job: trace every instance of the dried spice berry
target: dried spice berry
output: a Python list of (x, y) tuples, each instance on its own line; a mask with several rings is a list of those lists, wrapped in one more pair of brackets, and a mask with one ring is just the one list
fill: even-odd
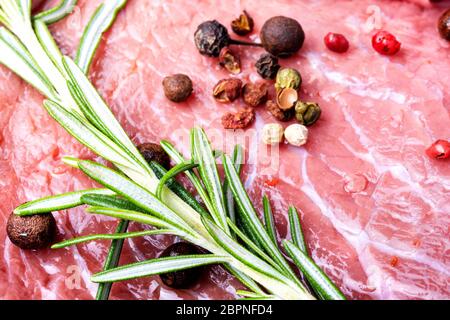
[(341, 34), (333, 33), (330, 32), (325, 36), (324, 41), (325, 44), (329, 50), (338, 53), (342, 53), (346, 52), (349, 48), (349, 43), (345, 36)]
[(284, 135), (288, 143), (294, 146), (301, 146), (307, 143), (308, 137), (308, 130), (305, 126), (298, 124), (292, 124), (285, 129)]
[(285, 110), (289, 110), (293, 109), (295, 104), (298, 100), (298, 93), (296, 89), (290, 88), (285, 88), (277, 91), (277, 104), (280, 109)]
[(282, 16), (277, 16), (271, 18), (265, 22), (261, 30), (260, 36), (262, 44), (266, 51), (277, 57), (287, 57), (296, 53), (303, 45), (305, 38), (304, 32), (300, 24), (294, 19)]
[(284, 110), (280, 109), (278, 105), (274, 101), (270, 100), (266, 102), (266, 110), (276, 119), (283, 122), (289, 121), (295, 116), (295, 112), (294, 108), (288, 109), (289, 110)]
[(230, 37), (226, 28), (216, 20), (212, 20), (210, 21), (206, 21), (200, 24), (197, 29), (194, 35), (195, 43), (200, 53), (204, 55), (218, 57), (220, 53), (221, 49), (229, 45), (230, 41)]
[(431, 158), (440, 160), (449, 158), (450, 156), (450, 142), (445, 140), (438, 140), (432, 144), (426, 151), (427, 155)]
[(242, 14), (236, 19), (232, 21), (231, 25), (232, 31), (241, 36), (247, 35), (248, 34), (252, 32), (254, 27), (254, 22), (253, 20), (245, 10), (244, 10)]
[(149, 163), (153, 161), (157, 162), (165, 168), (170, 170), (170, 157), (159, 144), (153, 143), (144, 143), (137, 146), (138, 151), (141, 153), (145, 160)]
[(230, 72), (234, 74), (237, 74), (241, 72), (240, 59), (234, 52), (227, 47), (226, 47), (221, 50), (219, 57), (219, 64), (225, 68)]
[(225, 114), (222, 118), (222, 124), (225, 129), (243, 129), (249, 126), (255, 119), (255, 113), (253, 109), (251, 108), (246, 108), (246, 109), (238, 111), (237, 113), (229, 113)]
[(295, 114), (297, 121), (301, 124), (306, 126), (310, 126), (317, 122), (319, 119), (321, 115), (321, 110), (320, 106), (316, 103), (312, 102), (300, 102), (300, 101), (295, 104)]
[(299, 89), (302, 83), (302, 79), (301, 75), (296, 69), (290, 68), (283, 68), (278, 71), (276, 78), (275, 87), (277, 91), (282, 90), (280, 89), (291, 88), (297, 90)]
[(258, 73), (262, 78), (267, 79), (273, 79), (276, 77), (277, 73), (280, 68), (280, 66), (278, 62), (278, 58), (268, 53), (261, 55), (261, 56), (257, 61), (255, 65), (256, 68)]
[(48, 247), (54, 240), (56, 233), (56, 222), (52, 214), (53, 213), (38, 214), (40, 215), (20, 216), (12, 213), (8, 220), (6, 230), (8, 236), (12, 243), (22, 249), (34, 250)]
[[(199, 279), (201, 275), (204, 268), (200, 267), (195, 267), (197, 268), (192, 268), (178, 271), (160, 274), (160, 278), (163, 283), (167, 286), (172, 288), (181, 289), (187, 289), (193, 286)], [(200, 250), (195, 246), (189, 243), (185, 242), (178, 242), (168, 247), (161, 253), (160, 258), (169, 257), (174, 257), (188, 255), (192, 255), (201, 254)]]
[(223, 79), (218, 82), (215, 86), (213, 90), (213, 95), (215, 99), (219, 102), (224, 103), (232, 102), (238, 98), (241, 94), (242, 84), (242, 80), (233, 78), (229, 78), (227, 79)]
[(282, 142), (284, 133), (284, 129), (280, 124), (276, 123), (268, 123), (270, 124), (265, 124), (262, 130), (262, 142), (268, 145), (274, 145), (278, 144)]
[(442, 38), (448, 41), (450, 41), (450, 9), (447, 10), (447, 11), (443, 13), (438, 22), (438, 29), (440, 34)]
[(394, 55), (400, 50), (401, 44), (396, 38), (395, 36), (386, 31), (379, 31), (373, 36), (372, 41), (372, 45), (375, 50), (379, 53), (383, 55)]
[(255, 83), (247, 83), (243, 88), (243, 99), (246, 104), (252, 107), (256, 107), (261, 104), (267, 101), (268, 93), (268, 87), (266, 83), (262, 82), (257, 82)]
[(238, 45), (257, 46), (261, 46), (261, 44), (231, 39), (229, 35), (228, 31), (225, 26), (221, 24), (215, 20), (210, 21), (206, 21), (200, 24), (194, 34), (194, 40), (197, 48), (201, 54), (213, 57), (219, 57), (220, 52), (223, 48), (233, 44)]
[(181, 102), (186, 100), (191, 94), (193, 90), (192, 80), (187, 75), (181, 74), (176, 74), (169, 76), (165, 77), (162, 82), (165, 95), (168, 99), (174, 102)]

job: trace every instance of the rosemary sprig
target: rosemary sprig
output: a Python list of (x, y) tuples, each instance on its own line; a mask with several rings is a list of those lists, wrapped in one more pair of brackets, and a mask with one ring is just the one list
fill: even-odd
[(63, 19), (64, 18), (72, 12), (76, 5), (78, 1), (76, 0), (61, 0), (59, 4), (53, 8), (38, 14), (34, 17), (35, 20), (39, 20), (47, 24), (51, 24)]
[(14, 213), (20, 215), (30, 215), (42, 213), (46, 213), (50, 211), (59, 211), (76, 207), (81, 205), (84, 203), (81, 199), (83, 195), (94, 195), (99, 194), (108, 195), (112, 195), (115, 193), (108, 189), (88, 189), (83, 191), (71, 192), (67, 193), (43, 198), (36, 201), (31, 201), (24, 204), (18, 207), (14, 211)]
[[(135, 235), (169, 233), (206, 249), (210, 254), (169, 258), (159, 258), (109, 269), (117, 263), (121, 246), (119, 242), (113, 243), (104, 271), (93, 276), (92, 280), (103, 284), (184, 269), (212, 263), (221, 263), (251, 290), (242, 294), (250, 299), (314, 299), (291, 268), (274, 239), (274, 230), (269, 231), (262, 223), (239, 178), (238, 156), (232, 161), (226, 154), (221, 155), (227, 181), (225, 191), (230, 190), (237, 208), (235, 212), (236, 220), (244, 223), (246, 233), (237, 227), (229, 213), (231, 200), (225, 196), (222, 179), (218, 172), (216, 156), (221, 153), (214, 152), (204, 131), (200, 128), (194, 128), (191, 133), (192, 141), (192, 159), (186, 160), (170, 143), (162, 142), (163, 146), (179, 165), (163, 175), (157, 175), (139, 153), (102, 98), (84, 74), (89, 67), (100, 36), (112, 22), (123, 1), (111, 1), (111, 7), (104, 5), (97, 12), (86, 31), (87, 35), (82, 42), (93, 38), (93, 45), (80, 46), (82, 52), (76, 62), (62, 55), (51, 38), (45, 23), (38, 19), (32, 19), (30, 12), (31, 0), (0, 0), (0, 21), (6, 27), (0, 28), (0, 61), (42, 92), (48, 98), (43, 104), (51, 116), (75, 138), (100, 156), (114, 164), (115, 170), (98, 163), (74, 158), (65, 158), (64, 162), (79, 169), (105, 188), (100, 191), (88, 192), (84, 191), (44, 198), (22, 206), (16, 209), (16, 214), (29, 214), (62, 209), (88, 204), (87, 212), (118, 218), (121, 222), (115, 235), (95, 235), (69, 240), (55, 246), (63, 246), (95, 239), (112, 239), (116, 242)], [(285, 248), (295, 262), (320, 293), (320, 297), (335, 299), (343, 297), (326, 276), (294, 243), (284, 242)], [(185, 199), (191, 198), (185, 193), (181, 198), (170, 189), (175, 175), (185, 171), (202, 199), (207, 211), (198, 210)], [(151, 233), (125, 233), (127, 221), (133, 221), (154, 227)], [(105, 298), (109, 295), (110, 286), (105, 284), (97, 297)], [(236, 239), (236, 235), (247, 244), (251, 251), (245, 247)], [(266, 221), (271, 221), (270, 212), (266, 210)], [(294, 240), (299, 244), (298, 232)]]
[(114, 21), (118, 13), (126, 4), (127, 0), (108, 0), (97, 8), (90, 20), (83, 34), (75, 59), (76, 64), (86, 73), (87, 73), (92, 62), (93, 56), (92, 52), (95, 52), (101, 40), (102, 35), (107, 31)]
[(170, 230), (167, 229), (149, 230), (125, 233), (127, 221), (125, 221), (121, 223), (120, 222), (115, 233), (113, 234), (97, 234), (89, 235), (68, 240), (61, 242), (52, 246), (53, 249), (57, 249), (66, 247), (86, 242), (98, 240), (120, 240), (139, 237), (146, 236), (166, 234), (170, 234)]

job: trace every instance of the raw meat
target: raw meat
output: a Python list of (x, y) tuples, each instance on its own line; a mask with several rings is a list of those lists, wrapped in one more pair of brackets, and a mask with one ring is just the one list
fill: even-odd
[[(187, 132), (195, 124), (205, 126), (218, 148), (231, 149), (232, 141), (241, 139), (243, 134), (223, 131), (220, 122), (221, 115), (244, 106), (241, 100), (229, 105), (217, 104), (210, 94), (214, 84), (228, 75), (215, 60), (199, 55), (193, 43), (193, 33), (200, 22), (215, 18), (227, 25), (245, 8), (257, 22), (251, 39), (258, 40), (258, 31), (265, 20), (274, 14), (292, 16), (301, 22), (306, 33), (306, 43), (298, 55), (281, 62), (283, 66), (297, 67), (305, 78), (300, 98), (319, 102), (323, 110), (323, 117), (310, 131), (310, 141), (303, 149), (283, 145), (270, 156), (259, 140), (258, 133), (263, 124), (275, 121), (263, 108), (258, 109), (256, 124), (245, 132), (247, 147), (251, 146), (243, 177), (254, 201), (259, 204), (262, 194), (269, 194), (276, 209), (276, 221), (281, 237), (286, 236), (286, 210), (290, 203), (301, 209), (307, 242), (314, 258), (339, 285), (347, 296), (354, 299), (450, 299), (450, 167), (448, 162), (428, 159), (424, 151), (435, 139), (450, 139), (450, 45), (438, 37), (436, 23), (444, 5), (431, 5), (426, 1), (324, 0), (228, 1), (168, 1), (130, 0), (102, 43), (91, 71), (91, 78), (135, 142), (156, 141), (163, 138), (171, 140), (183, 151), (187, 151)], [(4, 225), (12, 209), (21, 203), (42, 196), (91, 187), (93, 183), (82, 174), (61, 164), (61, 155), (73, 155), (86, 158), (93, 157), (52, 120), (41, 107), (42, 97), (8, 70), (0, 67), (0, 299), (90, 299), (95, 295), (96, 285), (89, 282), (89, 275), (101, 270), (109, 242), (95, 242), (67, 249), (26, 252), (14, 247), (6, 237)], [(233, 298), (238, 283), (220, 269), (214, 268), (194, 290), (168, 290), (154, 277), (114, 284), (112, 299), (186, 299)], [(97, 232), (113, 232), (116, 222), (107, 218), (90, 215), (81, 208), (55, 214), (62, 239)], [(80, 0), (73, 14), (50, 28), (65, 53), (73, 56), (84, 26), (100, 0)], [(168, 236), (126, 241), (121, 264), (154, 257), (174, 239)], [(187, 73), (194, 82), (194, 94), (185, 104), (175, 104), (165, 99), (161, 85), (162, 77), (172, 73)], [(403, 44), (399, 55), (389, 58), (378, 55), (371, 47), (370, 40), (375, 27), (392, 31)], [(234, 47), (243, 62), (243, 73), (238, 76), (245, 81), (259, 80), (253, 65), (262, 49)], [(342, 55), (330, 52), (323, 46), (323, 37), (329, 32), (344, 33), (351, 44), (349, 52)], [(132, 230), (143, 228), (133, 224)]]

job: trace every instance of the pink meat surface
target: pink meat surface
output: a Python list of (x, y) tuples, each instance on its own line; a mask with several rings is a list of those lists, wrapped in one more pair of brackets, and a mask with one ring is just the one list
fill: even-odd
[[(228, 1), (170, 1), (130, 0), (110, 31), (105, 36), (91, 71), (91, 79), (110, 105), (135, 143), (169, 139), (186, 153), (188, 130), (195, 125), (205, 126), (218, 148), (230, 148), (233, 140), (243, 135), (221, 129), (220, 117), (226, 112), (243, 108), (242, 100), (229, 105), (217, 104), (211, 96), (214, 83), (230, 75), (218, 66), (217, 60), (199, 55), (192, 40), (197, 24), (214, 18), (227, 25), (245, 8), (250, 12), (256, 23), (251, 39), (258, 40), (258, 33), (264, 21), (274, 15), (287, 15), (299, 20), (306, 31), (306, 43), (298, 55), (281, 61), (282, 65), (298, 68), (305, 79), (300, 98), (319, 102), (323, 110), (323, 117), (310, 131), (310, 141), (300, 149), (283, 144), (273, 155), (268, 155), (258, 136), (262, 125), (275, 121), (262, 107), (257, 110), (257, 122), (244, 133), (253, 142), (245, 144), (249, 153), (243, 176), (252, 199), (259, 204), (263, 194), (269, 194), (276, 212), (276, 223), (282, 238), (287, 234), (286, 210), (289, 204), (296, 205), (301, 211), (307, 241), (313, 257), (338, 284), (350, 299), (450, 299), (450, 162), (432, 160), (426, 157), (424, 149), (437, 139), (450, 139), (450, 45), (437, 36), (436, 22), (445, 5), (430, 5), (428, 1), (322, 0)], [(6, 235), (5, 225), (10, 212), (20, 203), (47, 195), (92, 187), (93, 183), (81, 173), (62, 164), (61, 157), (68, 154), (89, 159), (93, 155), (73, 139), (50, 118), (41, 106), (42, 97), (7, 69), (0, 67), (0, 299), (90, 299), (95, 295), (96, 285), (89, 281), (89, 276), (101, 270), (109, 242), (96, 242), (60, 250), (22, 251), (12, 245)], [(170, 290), (153, 277), (113, 284), (112, 299), (187, 299), (233, 298), (239, 284), (220, 268), (212, 268), (202, 282), (192, 290)], [(63, 52), (73, 56), (84, 26), (101, 0), (80, 0), (73, 14), (50, 28)], [(117, 222), (108, 218), (87, 214), (80, 208), (55, 214), (61, 239), (98, 232), (112, 232)], [(160, 236), (126, 241), (120, 264), (156, 257), (174, 238)], [(163, 95), (161, 79), (170, 73), (186, 73), (192, 78), (195, 88), (193, 96), (184, 104), (171, 103)], [(377, 27), (393, 32), (402, 43), (402, 50), (394, 57), (385, 57), (375, 53), (370, 44), (371, 37)], [(244, 71), (238, 76), (245, 81), (259, 80), (253, 64), (263, 49), (234, 47), (241, 56)], [(349, 53), (339, 55), (325, 50), (323, 36), (330, 31), (344, 33), (351, 43)], [(135, 230), (143, 227), (134, 223), (131, 229)]]

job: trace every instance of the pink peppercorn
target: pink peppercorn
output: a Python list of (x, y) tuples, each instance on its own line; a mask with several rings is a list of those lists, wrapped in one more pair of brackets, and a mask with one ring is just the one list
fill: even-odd
[(375, 50), (379, 53), (383, 55), (394, 55), (400, 50), (401, 44), (396, 38), (395, 36), (390, 33), (386, 31), (379, 31), (373, 36), (372, 41), (372, 45)]
[(333, 33), (329, 32), (326, 36), (325, 35), (324, 42), (328, 49), (334, 52), (338, 53), (342, 53), (346, 52), (349, 48), (349, 43), (345, 36), (341, 34)]

